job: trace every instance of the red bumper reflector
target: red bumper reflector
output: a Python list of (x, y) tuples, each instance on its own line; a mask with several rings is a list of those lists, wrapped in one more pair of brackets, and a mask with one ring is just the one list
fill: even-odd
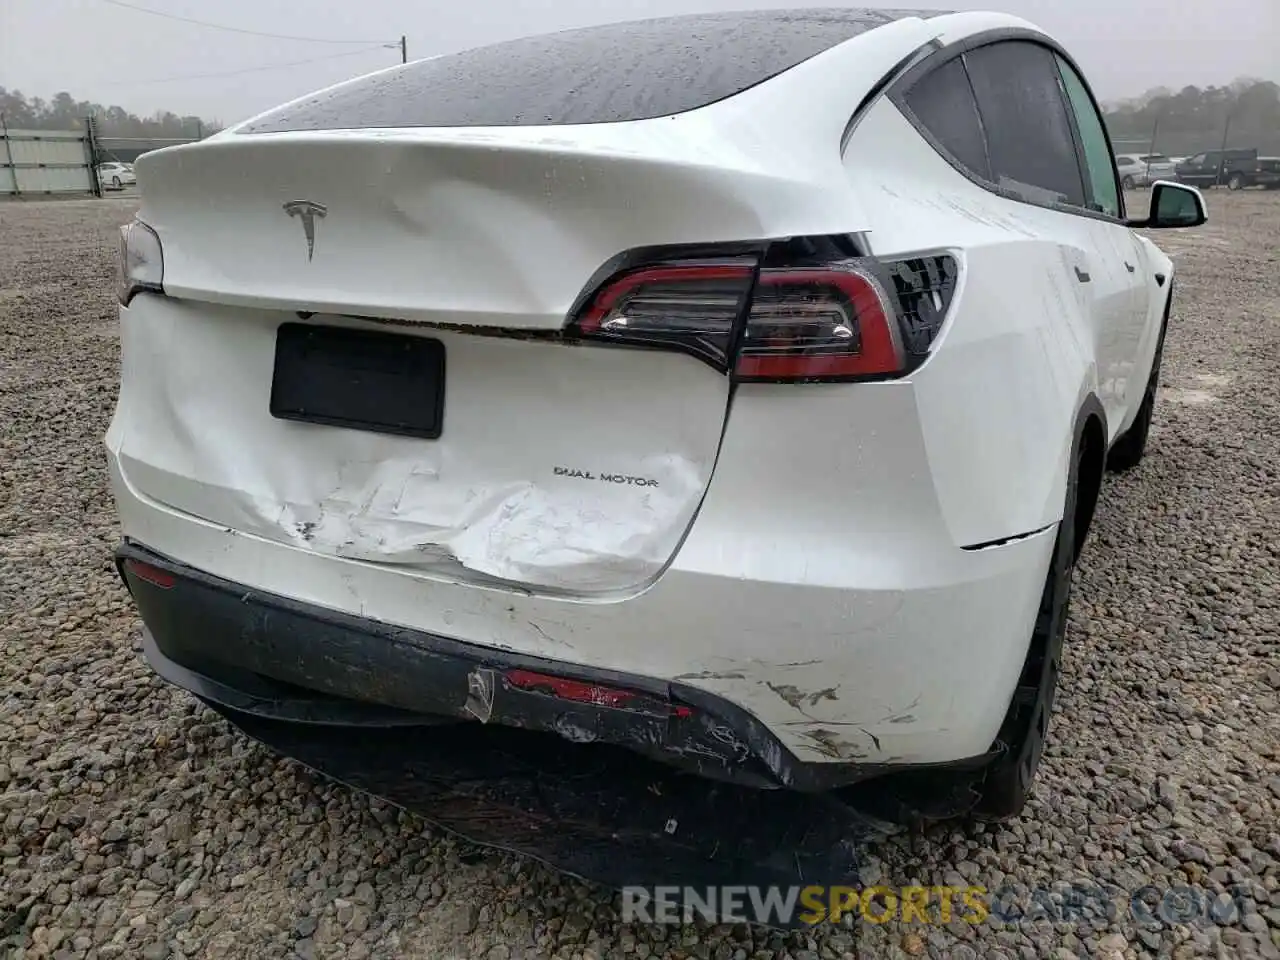
[(125, 562), (130, 571), (140, 579), (160, 588), (168, 589), (174, 586), (176, 579), (173, 574), (141, 561), (130, 559)]
[[(636, 701), (651, 699), (646, 695), (631, 691), (520, 669), (513, 669), (505, 673), (506, 680), (512, 686), (523, 690), (546, 693), (569, 701), (607, 707), (625, 709)], [(675, 718), (687, 718), (693, 715), (692, 708), (673, 704), (671, 711)]]

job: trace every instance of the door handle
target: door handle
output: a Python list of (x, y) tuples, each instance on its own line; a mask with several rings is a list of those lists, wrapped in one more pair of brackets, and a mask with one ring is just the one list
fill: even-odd
[(1074, 266), (1074, 269), (1077, 280), (1082, 283), (1087, 283), (1091, 281), (1091, 278), (1089, 273), (1080, 269), (1078, 266)]
[(1126, 260), (1124, 263), (1126, 270), (1130, 273), (1134, 273), (1135, 267)]

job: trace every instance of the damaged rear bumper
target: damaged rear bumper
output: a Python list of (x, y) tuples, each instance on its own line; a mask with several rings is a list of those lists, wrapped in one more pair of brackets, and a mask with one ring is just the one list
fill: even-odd
[(455, 723), (488, 724), (556, 734), (567, 741), (616, 745), (701, 776), (764, 788), (783, 787), (812, 792), (845, 786), (891, 769), (870, 763), (812, 763), (799, 760), (750, 712), (695, 686), (585, 667), (481, 646), (329, 610), (271, 594), (204, 573), (129, 542), (117, 549), (117, 564), (145, 622), (144, 654), (159, 675), (212, 704), (263, 720), (335, 726), (395, 728)]

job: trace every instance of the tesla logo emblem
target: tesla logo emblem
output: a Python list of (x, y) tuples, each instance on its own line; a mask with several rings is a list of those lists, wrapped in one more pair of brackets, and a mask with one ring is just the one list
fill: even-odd
[(327, 213), (327, 209), (324, 205), (305, 200), (296, 200), (283, 203), (283, 210), (291, 217), (297, 217), (301, 219), (307, 244), (308, 261), (311, 261), (314, 252), (315, 230), (315, 218), (324, 218)]

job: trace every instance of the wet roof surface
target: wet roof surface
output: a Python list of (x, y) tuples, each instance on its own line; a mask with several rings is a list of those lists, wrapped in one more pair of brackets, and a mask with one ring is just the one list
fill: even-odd
[(241, 133), (385, 127), (503, 126), (581, 124), (647, 119), (680, 113), (724, 99), (760, 83), (837, 44), (882, 25), (910, 16), (933, 17), (943, 11), (840, 9), (801, 9), (688, 15), (611, 24), (524, 38), (412, 63), (272, 111), (242, 128)]

